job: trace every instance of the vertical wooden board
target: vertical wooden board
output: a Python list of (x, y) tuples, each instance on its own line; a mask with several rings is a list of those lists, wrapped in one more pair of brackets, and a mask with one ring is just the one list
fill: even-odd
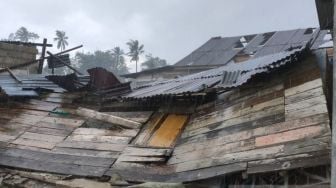
[(148, 140), (164, 117), (164, 114), (162, 113), (157, 113), (155, 114), (154, 114), (145, 126), (143, 130), (141, 132), (136, 138), (134, 144), (139, 145), (145, 145)]
[(149, 146), (166, 147), (170, 147), (175, 141), (177, 137), (180, 133), (183, 127), (187, 121), (188, 120), (188, 116), (184, 115), (179, 115), (171, 114), (167, 116), (167, 117), (161, 125), (159, 129), (154, 133), (150, 140), (148, 144)]

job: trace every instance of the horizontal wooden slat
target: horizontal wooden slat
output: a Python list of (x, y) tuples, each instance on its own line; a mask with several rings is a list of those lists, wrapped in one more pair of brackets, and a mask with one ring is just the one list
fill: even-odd
[(43, 122), (45, 122), (58, 124), (62, 124), (70, 126), (77, 127), (83, 124), (84, 122), (84, 120), (80, 119), (70, 118), (72, 119), (68, 118), (64, 118), (52, 117), (45, 117), (40, 120)]
[(88, 135), (105, 136), (117, 136), (132, 137), (136, 136), (139, 130), (133, 129), (122, 129), (110, 130), (91, 128), (77, 128), (73, 133), (73, 134), (82, 135)]
[(131, 137), (112, 136), (108, 136), (94, 135), (72, 135), (67, 138), (68, 141), (80, 141), (97, 142), (115, 143), (118, 144), (127, 144), (130, 142), (131, 138)]
[(40, 148), (51, 149), (57, 144), (54, 142), (49, 142), (32, 139), (23, 138), (19, 138), (15, 140), (12, 143), (14, 144), (28, 146), (36, 147)]
[(76, 110), (76, 114), (82, 116), (95, 119), (106, 122), (121, 126), (127, 128), (136, 129), (140, 128), (141, 124), (141, 123), (130, 120), (116, 116), (103, 113), (93, 110), (85, 108), (81, 108), (81, 107)]
[(322, 81), (319, 77), (319, 79), (316, 79), (312, 81), (307, 82), (303, 84), (299, 85), (298, 86), (289, 88), (285, 90), (285, 96), (287, 96), (296, 95), (296, 94), (304, 92), (315, 88), (322, 87)]
[(118, 161), (125, 162), (144, 162), (157, 163), (161, 163), (166, 161), (166, 159), (162, 157), (157, 157), (141, 156), (135, 156), (121, 155), (118, 159)]
[(43, 161), (39, 160), (27, 159), (20, 157), (14, 157), (6, 155), (0, 154), (0, 165), (2, 166), (19, 168), (20, 169), (26, 169), (45, 172), (50, 172), (69, 175), (69, 174), (73, 175), (86, 176), (99, 177), (103, 176), (106, 169), (105, 167), (82, 166), (70, 164), (66, 164), (58, 163)]
[(58, 144), (56, 145), (59, 147), (71, 148), (84, 149), (100, 150), (107, 151), (123, 151), (123, 150), (126, 146), (126, 145), (107, 143), (90, 142), (78, 141), (65, 141)]
[(172, 152), (172, 149), (170, 148), (165, 149), (155, 148), (145, 147), (139, 148), (141, 147), (136, 147), (128, 146), (123, 152), (123, 154), (131, 156), (170, 156)]
[(293, 141), (296, 140), (307, 138), (311, 138), (311, 137), (320, 135), (327, 131), (329, 129), (326, 129), (327, 125), (323, 125), (312, 126), (283, 132), (274, 134), (270, 134), (265, 136), (256, 137), (255, 143), (256, 147), (258, 147), (276, 144)]
[(330, 151), (326, 150), (326, 151), (315, 152), (311, 153), (301, 154), (284, 157), (277, 158), (258, 161), (253, 161), (248, 163), (247, 173), (251, 174), (256, 173), (263, 173), (272, 171), (283, 170), (293, 169), (303, 167), (307, 167), (323, 165), (330, 164)]
[(119, 155), (119, 152), (109, 151), (103, 151), (87, 149), (68, 148), (58, 147), (54, 147), (52, 150), (52, 152), (60, 154), (66, 154), (68, 155), (83, 156), (99, 157), (106, 158), (112, 158), (117, 159)]
[(318, 87), (301, 93), (289, 96), (285, 96), (285, 103), (286, 105), (289, 104), (298, 102), (313, 98), (320, 96), (323, 96), (323, 91), (322, 87)]

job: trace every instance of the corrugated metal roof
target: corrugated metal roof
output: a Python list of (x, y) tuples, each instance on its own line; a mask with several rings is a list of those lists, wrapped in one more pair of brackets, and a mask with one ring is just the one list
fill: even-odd
[(138, 88), (123, 97), (127, 99), (135, 99), (146, 98), (169, 95), (175, 95), (192, 93), (205, 91), (208, 88), (222, 88), (220, 89), (236, 87), (241, 85), (248, 81), (253, 75), (271, 70), (271, 69), (279, 67), (288, 63), (295, 62), (301, 57), (307, 47), (305, 45), (299, 48), (294, 48), (289, 51), (284, 51), (249, 60), (241, 63), (233, 63), (213, 69), (175, 79), (164, 81), (151, 83)]
[[(55, 92), (64, 92), (65, 90), (61, 88), (57, 85), (45, 78), (45, 75), (38, 75), (32, 74), (34, 75), (26, 75), (16, 76), (19, 77), (21, 82), (16, 81), (11, 75), (0, 75), (0, 88), (2, 92), (8, 96), (12, 97), (19, 96), (35, 97), (38, 94), (34, 91), (36, 90), (43, 89), (53, 90)], [(80, 83), (87, 84), (89, 80), (89, 76), (79, 76)]]
[[(252, 40), (249, 41), (245, 47), (240, 48), (236, 48), (239, 42), (242, 37), (247, 37), (247, 35), (231, 37), (215, 37), (211, 39), (187, 56), (175, 64), (175, 66), (210, 65), (224, 65), (230, 63), (234, 57), (238, 54), (247, 54), (245, 55), (253, 54), (251, 59), (260, 57), (284, 51), (292, 46), (302, 46), (313, 39), (317, 38), (313, 44), (312, 49), (318, 48), (321, 44), (327, 42), (323, 40), (328, 31), (311, 28), (307, 28), (305, 29), (299, 29), (283, 31), (278, 31), (266, 33), (254, 34)], [(270, 33), (274, 33), (271, 37), (264, 39)], [(266, 43), (262, 44), (265, 39)]]

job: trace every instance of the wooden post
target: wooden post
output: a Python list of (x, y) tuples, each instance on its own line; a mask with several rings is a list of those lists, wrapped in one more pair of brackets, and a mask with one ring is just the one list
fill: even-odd
[(38, 74), (42, 74), (43, 66), (45, 55), (47, 44), (47, 40), (45, 37), (43, 40), (41, 56), (39, 63), (38, 70)]
[(336, 54), (336, 48), (335, 44), (336, 42), (335, 38), (336, 34), (336, 22), (335, 24), (336, 18), (336, 4), (334, 0), (334, 5), (333, 13), (334, 11), (333, 26), (333, 43), (334, 41), (333, 48), (333, 89), (332, 96), (333, 94), (332, 102), (333, 100), (332, 109), (332, 146), (331, 171), (331, 186), (329, 187), (336, 187), (336, 58), (335, 60)]

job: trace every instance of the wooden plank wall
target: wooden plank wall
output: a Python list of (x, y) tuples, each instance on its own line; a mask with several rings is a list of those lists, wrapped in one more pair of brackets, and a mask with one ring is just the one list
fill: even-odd
[[(218, 102), (214, 109), (209, 111), (203, 110), (193, 116), (174, 151), (173, 156), (167, 163), (176, 166), (176, 172), (191, 171), (197, 169), (242, 162), (247, 163), (247, 173), (253, 173), (284, 169), (296, 168), (301, 166), (318, 165), (308, 162), (319, 157), (329, 158), (330, 132), (328, 114), (319, 71), (314, 61), (310, 59), (302, 63), (306, 66), (296, 66), (286, 73), (279, 75), (272, 75), (269, 80), (259, 83), (255, 81), (255, 86), (235, 90), (225, 95), (223, 100)], [(324, 160), (323, 162), (329, 162), (329, 160)]]
[(194, 113), (177, 143), (172, 155), (165, 166), (151, 166), (120, 163), (114, 165), (115, 169), (127, 179), (135, 181), (195, 181), (234, 172), (246, 172), (250, 174), (318, 165), (330, 163), (329, 157), (330, 153), (330, 131), (328, 113), (319, 70), (313, 59), (309, 59), (281, 72), (258, 78), (240, 88), (234, 89), (221, 95), (217, 101), (198, 107), (198, 112)]

